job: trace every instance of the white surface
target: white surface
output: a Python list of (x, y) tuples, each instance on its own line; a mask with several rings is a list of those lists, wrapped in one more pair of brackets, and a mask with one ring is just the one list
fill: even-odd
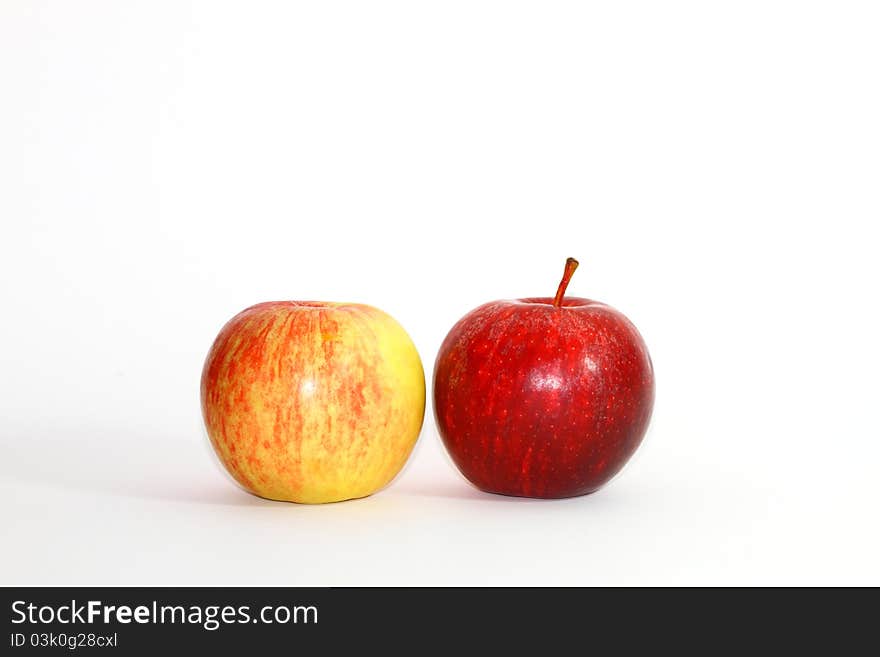
[[(0, 5), (0, 293), (0, 512), (1, 584), (880, 584), (878, 385), (877, 234), (880, 170), (880, 11), (874, 2), (467, 2), (419, 3), (7, 2)], [(444, 456), (430, 411), (414, 458), (390, 488), (366, 500), (317, 508), (256, 500), (232, 485), (215, 462), (202, 429), (197, 393), (202, 359), (221, 324), (250, 303), (281, 298), (362, 301), (390, 311), (412, 334), (429, 372), (443, 335), (466, 310), (494, 298), (552, 294), (569, 254), (582, 261), (569, 292), (616, 305), (639, 326), (653, 354), (658, 386), (653, 426), (635, 460), (608, 488), (585, 498), (544, 503), (479, 494), (462, 481)]]

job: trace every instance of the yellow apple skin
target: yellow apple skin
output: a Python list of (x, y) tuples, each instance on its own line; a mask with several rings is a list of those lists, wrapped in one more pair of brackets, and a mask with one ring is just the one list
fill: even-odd
[(422, 364), (414, 344), (400, 325), (386, 313), (367, 305), (285, 301), (256, 304), (233, 317), (221, 330), (207, 356), (201, 378), (201, 405), (208, 436), (221, 462), (241, 487), (263, 498), (303, 503), (325, 503), (368, 496), (388, 484), (403, 467), (419, 436), (425, 412), (425, 380)]

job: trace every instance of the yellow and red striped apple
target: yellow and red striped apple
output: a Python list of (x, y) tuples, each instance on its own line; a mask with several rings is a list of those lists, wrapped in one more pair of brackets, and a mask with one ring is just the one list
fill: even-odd
[(260, 497), (304, 503), (324, 503), (367, 496), (388, 484), (403, 467), (419, 435), (425, 411), (425, 382), (421, 360), (408, 334), (390, 315), (368, 305), (286, 301), (257, 304), (239, 313), (222, 328), (206, 358), (201, 379), (201, 404), (207, 432), (220, 461), (243, 488)]

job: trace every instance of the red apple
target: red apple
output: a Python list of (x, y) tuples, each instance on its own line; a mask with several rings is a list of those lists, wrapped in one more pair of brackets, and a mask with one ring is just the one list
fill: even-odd
[(653, 368), (646, 346), (635, 326), (620, 312), (598, 301), (563, 296), (578, 262), (569, 257), (555, 298), (529, 298), (489, 302), (468, 313), (451, 329), (440, 349), (434, 369), (434, 411), (440, 435), (453, 461), (467, 479), (483, 491), (508, 495), (542, 498), (562, 498), (595, 492), (619, 472), (641, 443), (650, 419), (654, 397)]

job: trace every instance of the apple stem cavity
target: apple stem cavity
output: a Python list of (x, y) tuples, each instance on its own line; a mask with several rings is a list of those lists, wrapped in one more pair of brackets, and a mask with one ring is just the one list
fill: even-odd
[(563, 275), (558, 287), (555, 297), (553, 301), (553, 306), (557, 307), (561, 307), (564, 299), (565, 292), (574, 272), (577, 268), (579, 264), (577, 260), (569, 256), (566, 261)]

